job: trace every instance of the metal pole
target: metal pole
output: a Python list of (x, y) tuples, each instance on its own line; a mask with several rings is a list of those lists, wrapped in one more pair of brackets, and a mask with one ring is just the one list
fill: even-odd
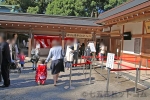
[[(69, 86), (63, 88), (68, 89), (74, 89), (76, 88), (71, 86), (72, 82), (71, 80), (72, 74), (72, 63), (70, 66), (70, 71), (69, 82)], [(69, 57), (70, 59), (70, 56), (71, 52), (70, 52)]]
[(108, 93), (109, 84), (110, 72), (111, 69), (109, 68), (106, 70), (108, 71), (107, 74), (107, 79), (106, 92)]
[[(119, 77), (119, 71), (117, 73), (117, 80)], [(119, 69), (120, 63), (118, 63), (118, 69)]]
[[(122, 63), (122, 58), (120, 58), (119, 67), (119, 69), (122, 69), (121, 65)], [(120, 74), (121, 76), (121, 73)]]
[[(141, 71), (139, 70), (138, 77), (138, 82), (140, 82), (140, 77)], [(140, 70), (141, 66), (141, 60), (139, 63), (139, 68)]]
[[(148, 59), (146, 59), (146, 70), (148, 67)], [(146, 76), (147, 74), (147, 69), (146, 71)]]
[(71, 88), (71, 83), (72, 71), (72, 63), (70, 67), (70, 71), (69, 84), (69, 88)]
[(91, 79), (92, 67), (92, 62), (90, 65), (90, 69), (89, 80), (89, 84), (91, 84)]
[(139, 68), (137, 68), (136, 70), (136, 74), (135, 87), (135, 93), (137, 93), (137, 88), (138, 76), (139, 72), (138, 74), (139, 70)]

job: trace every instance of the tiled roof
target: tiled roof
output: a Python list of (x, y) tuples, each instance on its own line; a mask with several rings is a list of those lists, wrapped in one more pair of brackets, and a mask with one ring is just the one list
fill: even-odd
[(34, 15), (36, 14), (32, 14), (16, 13), (0, 13), (0, 21), (9, 21), (20, 22), (24, 22), (39, 23), (54, 24), (61, 24), (72, 25), (76, 25), (91, 26), (99, 26), (95, 23), (94, 22), (99, 19), (95, 18), (81, 17), (63, 16), (54, 16), (44, 15), (38, 14)]
[(150, 0), (133, 0), (125, 4), (120, 5), (120, 6), (113, 9), (107, 11), (101, 14), (100, 14), (98, 18), (103, 19), (111, 16), (124, 11), (129, 9), (138, 5), (146, 2)]

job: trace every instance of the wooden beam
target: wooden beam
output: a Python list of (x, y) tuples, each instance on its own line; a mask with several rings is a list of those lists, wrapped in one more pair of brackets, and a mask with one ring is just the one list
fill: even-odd
[(145, 21), (143, 21), (142, 26), (142, 35), (144, 35), (145, 23)]

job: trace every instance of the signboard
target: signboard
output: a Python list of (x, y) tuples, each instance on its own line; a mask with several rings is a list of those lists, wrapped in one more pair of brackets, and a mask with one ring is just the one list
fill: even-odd
[(66, 37), (77, 38), (88, 38), (90, 39), (94, 36), (91, 34), (86, 34), (74, 33), (68, 33), (67, 32)]
[(141, 45), (140, 47), (141, 43), (141, 38), (135, 38), (134, 43), (134, 53), (140, 54), (140, 49)]
[(91, 52), (96, 52), (95, 46), (94, 43), (89, 43), (88, 45), (90, 46)]
[(149, 33), (150, 33), (150, 22), (145, 22), (146, 32)]
[(113, 69), (114, 65), (114, 60), (115, 54), (111, 53), (108, 53), (107, 56), (106, 67), (109, 68)]

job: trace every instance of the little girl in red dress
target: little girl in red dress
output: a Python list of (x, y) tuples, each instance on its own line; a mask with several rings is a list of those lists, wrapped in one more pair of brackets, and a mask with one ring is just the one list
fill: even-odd
[(41, 85), (45, 84), (45, 82), (47, 78), (47, 65), (45, 65), (45, 60), (41, 60), (41, 64), (39, 64), (36, 70), (35, 81), (39, 84), (37, 85), (43, 84)]

